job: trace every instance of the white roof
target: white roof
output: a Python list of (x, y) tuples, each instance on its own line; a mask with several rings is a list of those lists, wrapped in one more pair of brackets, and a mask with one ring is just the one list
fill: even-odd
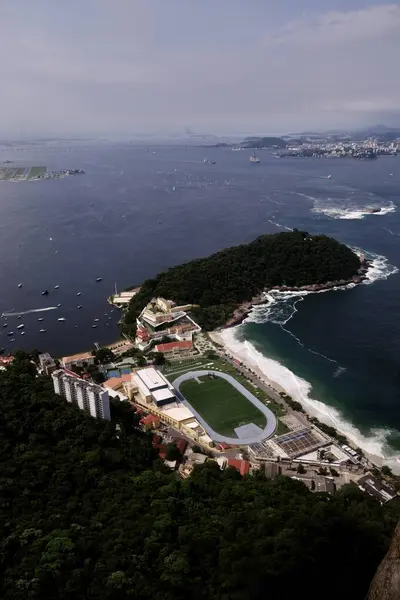
[[(182, 406), (169, 408), (167, 407), (163, 409), (163, 413), (178, 422), (183, 421), (190, 418), (194, 418), (194, 415), (190, 409), (183, 405)], [(192, 427), (198, 426), (198, 422), (195, 420), (196, 425)]]
[(162, 374), (154, 368), (150, 367), (151, 368), (141, 369), (136, 372), (136, 373), (150, 391), (154, 390), (159, 388), (168, 386), (168, 382)]
[(200, 423), (196, 420), (194, 418), (194, 420), (187, 423), (185, 423), (185, 427), (187, 427), (191, 429), (194, 429), (200, 426)]
[(163, 388), (151, 392), (153, 399), (157, 402), (158, 402), (169, 399), (176, 399), (174, 393), (168, 388)]

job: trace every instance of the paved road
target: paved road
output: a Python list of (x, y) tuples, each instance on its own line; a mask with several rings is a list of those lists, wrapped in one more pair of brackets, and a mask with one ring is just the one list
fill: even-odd
[[(277, 426), (277, 421), (275, 416), (270, 409), (266, 406), (248, 390), (233, 377), (226, 373), (209, 370), (197, 370), (183, 374), (173, 381), (173, 385), (177, 392), (178, 397), (194, 414), (210, 437), (217, 442), (225, 442), (229, 444), (244, 445), (259, 443), (269, 437), (274, 433)], [(258, 434), (254, 436), (245, 438), (230, 437), (224, 436), (213, 430), (210, 426), (192, 406), (180, 392), (180, 385), (185, 381), (210, 374), (209, 373), (226, 380), (234, 387), (266, 416), (267, 422), (266, 427)]]

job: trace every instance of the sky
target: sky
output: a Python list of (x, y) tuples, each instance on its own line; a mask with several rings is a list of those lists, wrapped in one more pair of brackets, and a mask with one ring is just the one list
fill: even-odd
[(374, 0), (150, 0), (0, 0), (0, 136), (9, 139), (32, 137), (125, 136), (140, 134), (184, 134), (186, 127), (196, 133), (233, 134), (238, 132), (271, 134), (307, 130), (362, 127), (379, 123), (400, 126), (400, 3)]

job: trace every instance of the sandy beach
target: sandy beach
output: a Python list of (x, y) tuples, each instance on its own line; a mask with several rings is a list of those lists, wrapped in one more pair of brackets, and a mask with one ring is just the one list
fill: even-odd
[(249, 369), (255, 372), (260, 380), (274, 391), (278, 393), (285, 392), (302, 405), (306, 413), (311, 417), (315, 417), (322, 422), (333, 427), (347, 438), (351, 444), (362, 449), (368, 458), (379, 467), (387, 463), (395, 472), (400, 474), (400, 463), (397, 456), (389, 457), (383, 453), (384, 432), (377, 431), (369, 437), (361, 433), (356, 427), (346, 420), (336, 409), (310, 397), (312, 387), (310, 383), (297, 376), (283, 365), (277, 361), (263, 355), (248, 341), (241, 341), (237, 336), (239, 326), (216, 331), (209, 334), (211, 339), (217, 344), (221, 346), (228, 356), (241, 362)]

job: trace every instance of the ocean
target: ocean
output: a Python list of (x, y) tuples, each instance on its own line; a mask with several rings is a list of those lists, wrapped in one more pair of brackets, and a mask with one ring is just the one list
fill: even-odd
[[(244, 324), (225, 333), (226, 343), (237, 353), (254, 362), (312, 412), (345, 433), (365, 450), (385, 458), (397, 471), (400, 466), (400, 248), (400, 157), (383, 157), (371, 162), (342, 159), (276, 158), (271, 151), (260, 152), (261, 164), (249, 164), (247, 152), (189, 146), (150, 146), (89, 141), (83, 142), (54, 142), (0, 146), (0, 161), (11, 160), (18, 166), (45, 165), (48, 169), (83, 168), (87, 174), (59, 180), (28, 182), (0, 182), (0, 312), (9, 314), (0, 320), (0, 348), (37, 348), (57, 356), (73, 353), (114, 341), (118, 337), (120, 313), (107, 304), (107, 298), (114, 290), (136, 285), (166, 268), (235, 244), (249, 242), (259, 235), (298, 228), (313, 233), (328, 234), (368, 255), (374, 264), (366, 283), (348, 289), (315, 294), (269, 296), (265, 305), (255, 308)], [(368, 207), (381, 207), (380, 214), (367, 214)], [(204, 158), (217, 161), (215, 165), (203, 163)], [(23, 322), (25, 335), (16, 327)], [(40, 295), (47, 288), (49, 296)]]

